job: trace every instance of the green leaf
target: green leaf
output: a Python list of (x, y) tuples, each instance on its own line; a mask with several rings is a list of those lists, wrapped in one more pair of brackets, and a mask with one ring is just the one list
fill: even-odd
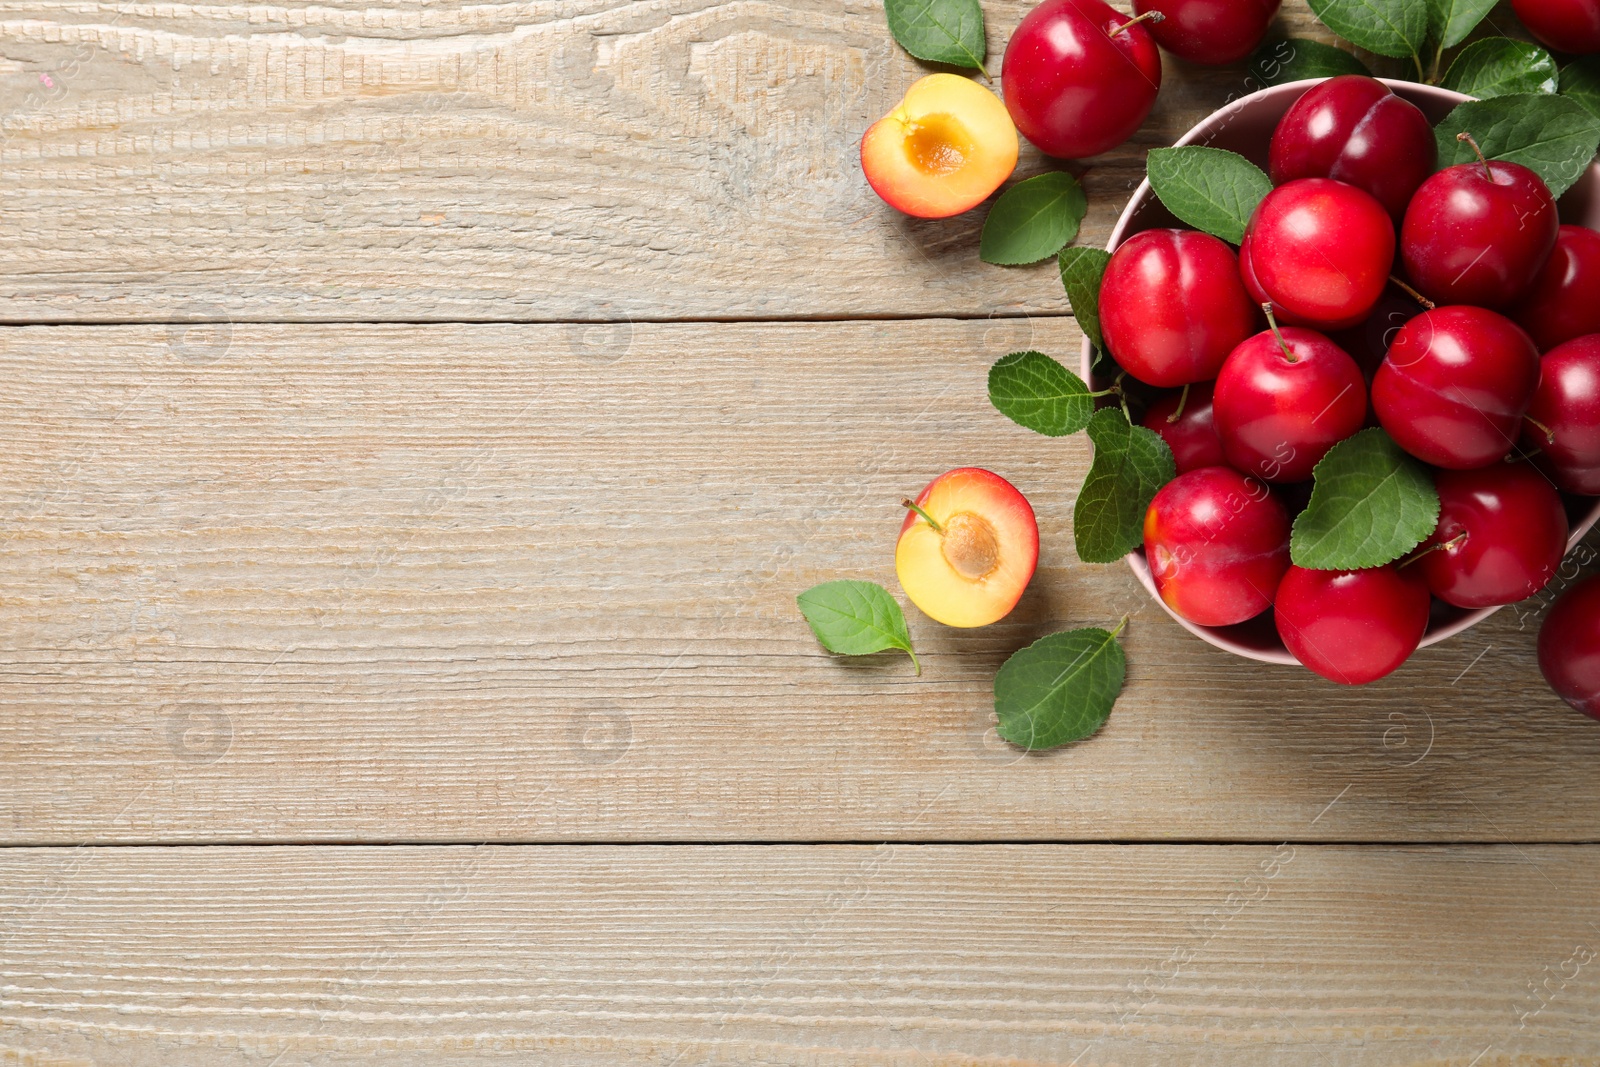
[(1497, 0), (1428, 0), (1429, 36), (1443, 48), (1451, 48), (1463, 41), (1494, 7)]
[(1328, 27), (1354, 44), (1376, 54), (1398, 58), (1419, 56), (1427, 37), (1429, 26), (1429, 5), (1419, 0), (1307, 0), (1313, 12)]
[(1265, 87), (1300, 80), (1355, 74), (1371, 76), (1370, 70), (1359, 58), (1340, 48), (1313, 40), (1290, 38), (1268, 41), (1259, 46), (1248, 60), (1248, 72)]
[(1243, 156), (1225, 150), (1199, 146), (1154, 149), (1147, 154), (1147, 171), (1152, 188), (1163, 204), (1179, 219), (1200, 230), (1236, 244), (1240, 243), (1252, 212), (1273, 186), (1268, 176)]
[(1322, 570), (1343, 570), (1376, 567), (1399, 559), (1430, 535), (1437, 524), (1440, 502), (1431, 477), (1421, 464), (1401, 450), (1383, 429), (1370, 427), (1335, 445), (1314, 468), (1314, 485), (1308, 506), (1294, 521), (1291, 538), (1291, 559), (1297, 566)]
[(921, 670), (911, 646), (906, 623), (901, 608), (885, 589), (873, 583), (853, 580), (838, 580), (817, 585), (797, 596), (797, 604), (819, 642), (827, 651), (848, 655), (863, 655), (891, 649), (900, 649), (910, 655), (919, 675)]
[(1023, 181), (1006, 190), (993, 205), (985, 221), (980, 242), (980, 258), (985, 262), (997, 265), (1019, 265), (1035, 263), (1055, 255), (1075, 237), (1087, 208), (1085, 194), (1076, 178), (1067, 172), (1049, 172)]
[(1103, 348), (1098, 308), (1099, 294), (1104, 273), (1111, 254), (1102, 249), (1070, 247), (1062, 250), (1058, 257), (1059, 272), (1075, 318), (1097, 352)]
[(1600, 55), (1591, 55), (1573, 61), (1562, 70), (1560, 76), (1560, 93), (1584, 106), (1592, 114), (1600, 119)]
[(1117, 631), (1087, 628), (1048, 635), (1012, 655), (996, 675), (994, 688), (999, 737), (1030, 750), (1046, 749), (1088, 737), (1098, 731), (1105, 722), (1122, 687), (1125, 675), (1125, 654), (1116, 639)]
[(1435, 128), (1440, 168), (1476, 159), (1471, 146), (1456, 139), (1459, 132), (1470, 132), (1488, 158), (1515, 162), (1534, 170), (1559, 198), (1582, 174), (1600, 145), (1600, 119), (1570, 97), (1540, 94), (1516, 94), (1460, 104)]
[(983, 70), (983, 61), (986, 55), (986, 41), (983, 15), (978, 0), (884, 0), (889, 28), (896, 41), (911, 55), (921, 60), (970, 69)]
[(1023, 351), (1009, 354), (991, 367), (988, 378), (989, 397), (995, 408), (1020, 426), (1048, 436), (1064, 436), (1083, 430), (1093, 414), (1093, 400), (1084, 381), (1055, 360), (1037, 351)]
[(1440, 85), (1445, 88), (1482, 99), (1521, 93), (1553, 94), (1558, 89), (1558, 72), (1556, 64), (1548, 52), (1536, 45), (1501, 37), (1483, 39), (1468, 46), (1457, 55)]
[(1074, 533), (1078, 557), (1088, 563), (1112, 563), (1143, 544), (1143, 522), (1147, 508), (1158, 490), (1175, 477), (1175, 460), (1169, 447), (1157, 434), (1145, 428), (1131, 425), (1120, 409), (1108, 408), (1095, 412), (1086, 428), (1095, 448), (1093, 462), (1074, 506)]

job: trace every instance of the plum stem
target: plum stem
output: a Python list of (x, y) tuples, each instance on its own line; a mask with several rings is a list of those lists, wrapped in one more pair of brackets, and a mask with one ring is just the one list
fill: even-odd
[(1425, 309), (1430, 311), (1436, 309), (1436, 304), (1424, 296), (1416, 289), (1392, 273), (1389, 277), (1389, 281), (1403, 291)]
[(1494, 178), (1494, 173), (1479, 145), (1469, 132), (1463, 131), (1458, 133), (1456, 138), (1458, 142), (1464, 142), (1470, 145), (1484, 169), (1487, 177), (1492, 182)]
[(1270, 329), (1278, 343), (1287, 361), (1291, 363), (1298, 363), (1298, 358), (1294, 354), (1281, 332), (1273, 311), (1271, 301), (1260, 304), (1266, 316)]
[(1468, 535), (1467, 531), (1463, 531), (1447, 541), (1435, 543), (1422, 548), (1397, 565), (1396, 570), (1406, 567), (1432, 552), (1439, 550), (1444, 550), (1452, 548), (1466, 540)]
[(1124, 614), (1114, 629), (1110, 631), (1110, 636), (1114, 639), (1124, 630), (1131, 616)]
[(942, 536), (945, 531), (943, 526), (939, 523), (925, 510), (909, 498), (903, 498), (902, 506), (914, 512), (926, 521), (930, 527)]
[(1524, 415), (1524, 421), (1532, 426), (1545, 436), (1547, 444), (1554, 444), (1554, 434), (1552, 429), (1540, 421), (1535, 419), (1530, 416)]
[(1179, 401), (1173, 412), (1167, 416), (1166, 421), (1169, 424), (1175, 424), (1181, 416), (1185, 408), (1189, 396), (1190, 388), (1190, 384), (1185, 384), (1182, 389)]
[(1159, 22), (1164, 21), (1166, 16), (1161, 12), (1153, 10), (1136, 17), (1111, 30), (1108, 36), (1115, 36), (1144, 21)]

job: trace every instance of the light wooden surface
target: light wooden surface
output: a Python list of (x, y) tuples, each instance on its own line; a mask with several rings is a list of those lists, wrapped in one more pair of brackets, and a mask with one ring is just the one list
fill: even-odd
[(1600, 935), (1591, 894), (1600, 866), (1587, 846), (1344, 849), (1298, 845), (1244, 847), (883, 847), (261, 848), (11, 850), (0, 856), (1, 1043), (14, 1049), (12, 1063), (314, 1067), (377, 1062), (393, 1065), (520, 1063), (606, 1067), (723, 1064), (1153, 1067), (1307, 1064), (1442, 1067), (1593, 1064), (1600, 1055)]
[[(859, 175), (858, 138), (924, 70), (892, 45), (879, 0), (576, 0), (570, 3), (320, 3), (208, 5), (0, 0), (0, 90), (9, 103), (0, 126), (5, 191), (0, 212), (0, 318), (12, 321), (164, 321), (187, 316), (264, 320), (595, 320), (730, 317), (978, 315), (1067, 307), (1049, 270), (997, 271), (976, 259), (981, 211), (953, 221), (909, 221), (879, 202)], [(1143, 152), (1170, 141), (1247, 84), (1243, 72), (1170, 64), (1153, 118), (1131, 142), (1088, 165), (1086, 242), (1101, 244), (1143, 170)], [(986, 4), (993, 70), (1026, 3)], [(1292, 3), (1281, 21), (1298, 32), (1316, 25), (1302, 3)], [(1021, 174), (1042, 169), (1038, 153), (1027, 150)]]
[[(1600, 1063), (1600, 913), (1591, 900), (1600, 857), (1600, 730), (1548, 695), (1531, 657), (1544, 600), (1512, 609), (1362, 691), (1235, 659), (1194, 641), (1149, 602), (1124, 568), (1075, 562), (1069, 516), (1088, 446), (1027, 435), (988, 408), (986, 367), (1020, 347), (1071, 357), (1079, 341), (1051, 266), (1001, 271), (976, 260), (982, 213), (938, 224), (904, 220), (875, 200), (857, 172), (856, 139), (923, 70), (891, 45), (877, 0), (249, 4), (0, 0), (0, 322), (0, 440), (0, 976), (0, 1065), (692, 1064), (1419, 1065), (1466, 1067)], [(960, 464), (991, 466), (1023, 487), (1041, 518), (1041, 571), (1012, 619), (979, 632), (952, 632), (909, 612), (925, 676), (894, 655), (846, 663), (820, 651), (796, 613), (794, 593), (830, 577), (893, 581), (892, 546), (900, 496)], [(1128, 615), (1129, 684), (1105, 731), (1078, 747), (1025, 757), (994, 737), (990, 683), (1004, 657), (1038, 635)], [(1203, 71), (1169, 60), (1160, 104), (1132, 144), (1079, 167), (1092, 202), (1081, 242), (1100, 245), (1142, 170), (1142, 156), (1250, 86), (1242, 70)], [(1026, 3), (986, 3), (993, 65)], [(1280, 27), (1325, 38), (1301, 0), (1288, 0)]]
[[(1085, 442), (1032, 436), (996, 414), (985, 400), (985, 368), (1002, 352), (1032, 345), (1064, 353), (1078, 342), (1069, 319), (779, 325), (637, 325), (594, 347), (567, 326), (233, 326), (228, 339), (161, 326), (19, 328), (0, 334), (6, 537), (0, 544), (0, 698), (9, 722), (0, 739), (0, 838), (11, 842), (1200, 839), (1217, 840), (1593, 840), (1600, 832), (1600, 730), (1549, 695), (1532, 660), (1537, 602), (1423, 654), (1380, 685), (1345, 690), (1298, 669), (1246, 664), (1192, 639), (1154, 607), (1123, 565), (1082, 566), (1071, 552), (1070, 505), (1088, 461)], [(848, 575), (895, 584), (891, 553), (903, 494), (963, 462), (988, 466), (1015, 480), (1042, 518), (1043, 565), (1020, 609), (1002, 625), (962, 633), (910, 612), (924, 677), (902, 655), (841, 662), (817, 647), (792, 598), (815, 582)], [(1056, 628), (1113, 622), (1129, 612), (1129, 684), (1105, 732), (1084, 745), (1025, 757), (993, 735), (992, 674), (1010, 651)]]

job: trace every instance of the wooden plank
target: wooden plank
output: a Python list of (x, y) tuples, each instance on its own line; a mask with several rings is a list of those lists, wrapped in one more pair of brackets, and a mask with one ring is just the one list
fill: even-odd
[[(637, 325), (629, 331), (542, 326), (234, 326), (228, 336), (163, 327), (32, 327), (0, 331), (0, 496), (6, 531), (0, 546), (0, 839), (9, 842), (788, 840), (1589, 840), (1600, 822), (1600, 729), (1550, 696), (1533, 663), (1539, 601), (1422, 654), (1391, 678), (1357, 691), (1221, 654), (1170, 623), (1122, 566), (1082, 566), (1073, 554), (1069, 514), (1088, 459), (1083, 439), (1046, 440), (1007, 423), (985, 400), (986, 367), (1014, 347), (1069, 353), (1079, 339), (1070, 319), (763, 325)], [(854, 576), (895, 585), (892, 557), (901, 497), (946, 468), (981, 464), (1014, 479), (1041, 516), (1042, 567), (1018, 609), (1003, 624), (975, 631), (946, 630), (907, 607), (924, 677), (898, 654), (845, 663), (819, 649), (794, 607), (794, 594), (821, 580)], [(1058, 628), (1111, 624), (1128, 612), (1129, 685), (1105, 732), (1084, 745), (1026, 758), (994, 737), (993, 673), (1011, 651)]]
[(14, 849), (1, 853), (0, 1043), (26, 1064), (265, 1065), (552, 1063), (583, 1065), (809, 1064), (814, 1065), (1253, 1065), (1307, 1063), (1450, 1067), (1593, 1063), (1600, 1054), (1600, 936), (1590, 892), (1600, 868), (1594, 846), (1398, 848), (1387, 847), (865, 846)]
[[(922, 68), (892, 45), (878, 0), (686, 0), (460, 3), (396, 0), (358, 4), (149, 5), (116, 0), (2, 0), (0, 33), (0, 322), (219, 320), (548, 321), (727, 317), (980, 315), (1067, 309), (1052, 267), (1000, 270), (977, 261), (981, 210), (951, 221), (909, 220), (880, 203), (861, 177), (856, 145), (866, 126), (889, 111)], [(1204, 70), (1169, 60), (1157, 110), (1132, 142), (1085, 165), (1092, 210), (1080, 240), (1101, 245), (1143, 170), (1143, 156), (1251, 86), (1242, 69)], [(994, 71), (1011, 31), (1030, 4), (1007, 0), (986, 5)], [(1279, 20), (1286, 31), (1324, 35), (1301, 0), (1290, 0)], [(1018, 177), (1046, 168), (1030, 148)]]

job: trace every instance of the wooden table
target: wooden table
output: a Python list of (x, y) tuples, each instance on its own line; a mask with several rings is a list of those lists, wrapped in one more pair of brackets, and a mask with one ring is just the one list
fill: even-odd
[[(1030, 346), (1070, 358), (1080, 339), (1051, 266), (1005, 270), (977, 262), (978, 213), (946, 222), (912, 222), (880, 204), (859, 175), (855, 142), (922, 69), (893, 47), (876, 0), (189, 4), (100, 0), (0, 0), (0, 444), (0, 705), (0, 1064), (812, 1064), (1568, 1064), (1600, 1062), (1600, 730), (1547, 693), (1531, 651), (1547, 598), (1514, 608), (1359, 691), (1227, 656), (1188, 636), (1148, 601), (1125, 567), (1076, 563), (1069, 516), (1087, 445), (1030, 436), (988, 407), (984, 372), (1000, 354)], [(894, 656), (845, 663), (820, 651), (793, 606), (796, 592), (831, 577), (893, 582), (892, 543), (902, 494), (962, 463), (1000, 470), (1032, 499), (1043, 526), (1041, 570), (1016, 613), (994, 628), (957, 633), (910, 613), (924, 676)], [(1129, 684), (1106, 730), (1085, 744), (1026, 757), (995, 738), (990, 685), (1003, 658), (1038, 635), (1128, 614)], [(1157, 111), (1133, 142), (1081, 169), (1093, 207), (1080, 241), (1103, 244), (1144, 157), (1246, 86), (1242, 70), (1204, 71), (1170, 61)], [(996, 57), (1024, 5), (985, 4)], [(1322, 36), (1301, 0), (1289, 2), (1284, 28)]]

